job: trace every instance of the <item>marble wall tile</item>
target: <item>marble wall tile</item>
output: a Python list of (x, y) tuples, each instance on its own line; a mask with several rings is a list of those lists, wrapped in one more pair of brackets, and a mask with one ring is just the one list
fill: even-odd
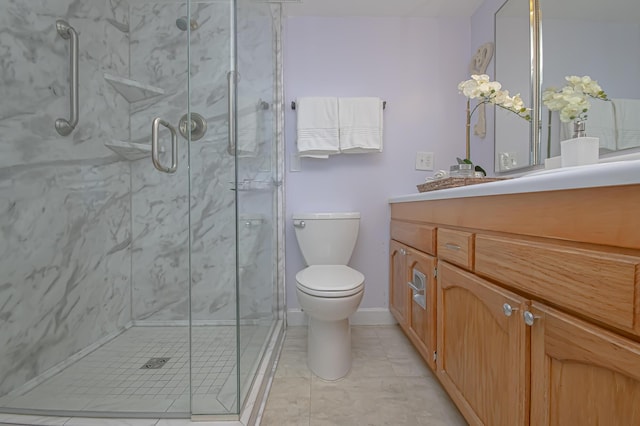
[[(104, 72), (127, 75), (128, 71), (128, 36), (103, 19), (92, 17), (69, 17), (48, 9), (40, 10), (23, 1), (0, 2), (0, 39), (2, 46), (0, 56), (0, 118), (0, 130), (3, 135), (13, 135), (0, 145), (0, 167), (37, 163), (45, 161), (103, 157), (113, 154), (102, 143), (112, 138), (128, 138), (128, 103), (110, 87), (103, 77)], [(66, 18), (79, 34), (79, 125), (68, 137), (62, 137), (55, 131), (54, 123), (57, 118), (69, 119), (69, 41), (61, 38), (55, 30), (55, 21), (61, 17)], [(84, 1), (101, 10), (105, 9), (105, 0)], [(118, 14), (113, 11), (106, 16)]]
[[(136, 3), (131, 5), (131, 74), (146, 76), (146, 82), (163, 88), (168, 94), (159, 101), (132, 106), (131, 131), (133, 140), (148, 141), (150, 121), (159, 115), (176, 126), (190, 101), (191, 110), (205, 116), (209, 128), (203, 138), (188, 145), (185, 139), (179, 139), (180, 163), (177, 174), (170, 176), (162, 175), (145, 162), (133, 164), (133, 301), (135, 318), (154, 320), (186, 319), (188, 303), (188, 267), (187, 248), (189, 208), (191, 224), (191, 308), (194, 320), (233, 320), (236, 316), (236, 213), (263, 216), (262, 226), (273, 227), (274, 204), (272, 178), (274, 163), (273, 60), (271, 31), (272, 17), (266, 4), (259, 8), (244, 1), (238, 4), (238, 90), (240, 110), (249, 112), (239, 114), (238, 131), (256, 134), (256, 153), (236, 159), (228, 153), (227, 90), (227, 74), (230, 69), (230, 3), (193, 2), (191, 12), (199, 27), (191, 33), (190, 98), (187, 92), (186, 33), (176, 28), (175, 19), (186, 14), (185, 4)], [(238, 241), (240, 250), (250, 250), (256, 254), (251, 268), (241, 268), (240, 280), (241, 318), (272, 318), (274, 240), (269, 232), (256, 241), (247, 235), (248, 242)], [(237, 172), (238, 182), (248, 183), (237, 192), (233, 190)], [(268, 109), (258, 109), (262, 101), (266, 102)], [(184, 202), (190, 191), (189, 205)]]
[[(0, 148), (0, 260), (0, 395), (7, 393), (99, 339), (120, 329), (130, 320), (130, 192), (129, 164), (118, 160), (103, 144), (106, 139), (128, 137), (129, 104), (106, 85), (101, 73), (128, 74), (128, 35), (117, 29), (107, 19), (123, 19), (128, 7), (125, 2), (113, 0), (73, 1), (9, 1), (0, 3), (0, 129), (3, 136)], [(53, 127), (56, 117), (68, 118), (68, 80), (69, 43), (58, 36), (55, 30), (55, 19), (66, 18), (79, 32), (80, 122), (69, 137), (59, 136)]]
[(99, 160), (73, 164), (39, 165), (0, 171), (0, 199), (4, 200), (0, 212), (0, 268), (3, 272), (0, 285), (0, 395), (19, 386), (97, 340), (122, 328), (130, 319), (129, 291), (130, 239), (129, 173), (127, 163)]

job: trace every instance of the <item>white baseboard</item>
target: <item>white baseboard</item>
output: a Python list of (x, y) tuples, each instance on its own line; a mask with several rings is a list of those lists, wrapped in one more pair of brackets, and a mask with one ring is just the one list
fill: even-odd
[[(350, 325), (395, 325), (397, 322), (387, 308), (360, 308), (350, 318)], [(307, 318), (305, 313), (300, 309), (287, 309), (287, 326), (307, 326)]]

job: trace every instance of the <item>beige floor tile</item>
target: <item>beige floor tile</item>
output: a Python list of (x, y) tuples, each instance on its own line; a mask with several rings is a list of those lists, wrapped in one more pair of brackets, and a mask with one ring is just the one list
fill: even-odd
[(414, 412), (421, 421), (429, 421), (435, 424), (439, 424), (438, 422), (452, 426), (462, 426), (467, 424), (459, 412), (434, 375), (430, 373), (428, 376), (422, 377), (404, 378), (404, 386), (405, 397), (409, 405), (414, 408)]
[(306, 364), (306, 327), (293, 327), (288, 330), (262, 423), (267, 426), (305, 425), (310, 426), (359, 426), (363, 425), (424, 426), (461, 426), (466, 424), (462, 417), (429, 368), (398, 326), (353, 326), (352, 331), (352, 348), (353, 362), (352, 369), (346, 377), (334, 382), (323, 381), (309, 371)]
[(262, 426), (283, 426), (287, 425), (298, 426), (308, 426), (310, 419), (310, 402), (311, 380), (307, 378), (293, 377), (291, 378), (274, 378), (266, 406), (261, 423)]
[(404, 396), (402, 379), (394, 377), (349, 377), (340, 381), (328, 383), (317, 379), (312, 380), (311, 401), (311, 420), (310, 425), (411, 425), (417, 424), (417, 420), (409, 408)]
[(408, 352), (401, 356), (388, 356), (388, 358), (391, 363), (395, 375), (403, 377), (409, 377), (424, 376), (432, 373), (426, 362), (416, 350), (411, 352)]
[(352, 361), (351, 369), (347, 375), (348, 378), (365, 377), (382, 377), (395, 376), (391, 362), (385, 358), (383, 359), (356, 359)]
[(307, 365), (307, 355), (306, 351), (302, 352), (298, 351), (283, 351), (278, 362), (275, 377), (279, 378), (288, 377), (304, 377), (310, 379), (311, 373)]

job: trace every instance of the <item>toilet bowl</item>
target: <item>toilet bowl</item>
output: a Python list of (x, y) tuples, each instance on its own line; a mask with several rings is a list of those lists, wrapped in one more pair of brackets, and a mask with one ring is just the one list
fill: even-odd
[(359, 213), (311, 213), (293, 215), (297, 240), (308, 267), (296, 273), (296, 291), (299, 304), (308, 317), (308, 365), (311, 371), (319, 377), (326, 380), (336, 380), (342, 378), (349, 372), (352, 362), (349, 316), (357, 310), (364, 293), (364, 275), (347, 265), (356, 242), (360, 217)]

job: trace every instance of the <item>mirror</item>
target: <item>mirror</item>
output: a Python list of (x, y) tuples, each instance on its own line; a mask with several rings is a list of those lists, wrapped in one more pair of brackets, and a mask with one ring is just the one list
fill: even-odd
[[(510, 94), (520, 93), (525, 105), (530, 107), (533, 105), (532, 74), (536, 57), (532, 55), (531, 42), (534, 32), (531, 23), (530, 5), (528, 0), (507, 0), (495, 14), (495, 79), (502, 84), (503, 89), (509, 90)], [(533, 126), (528, 122), (517, 116), (497, 107), (494, 114), (495, 126), (495, 172), (502, 173), (530, 166), (532, 161), (533, 143)]]
[(587, 114), (586, 134), (600, 138), (600, 156), (612, 155), (622, 150), (640, 149), (640, 86), (634, 78), (640, 75), (640, 51), (636, 47), (640, 39), (640, 2), (636, 0), (611, 0), (607, 3), (596, 0), (507, 0), (495, 15), (495, 78), (512, 93), (521, 92), (524, 102), (532, 107), (532, 123), (539, 123), (539, 127), (518, 122), (517, 118), (495, 112), (495, 173), (503, 173), (543, 163), (546, 158), (560, 155), (560, 141), (572, 138), (572, 123), (561, 123), (558, 112), (549, 113), (549, 109), (539, 103), (541, 91), (550, 87), (560, 88), (566, 84), (565, 75), (589, 76), (597, 80), (612, 102), (589, 99), (591, 106)]
[[(589, 76), (597, 81), (612, 102), (590, 99), (591, 107), (587, 113), (586, 132), (588, 136), (594, 136), (600, 138), (600, 156), (621, 150), (640, 147), (640, 85), (637, 80), (640, 75), (640, 50), (637, 46), (640, 41), (640, 0), (610, 0), (606, 2), (598, 0), (540, 0), (543, 66), (542, 90), (551, 87), (559, 88), (565, 85), (565, 75)], [(561, 123), (558, 112), (553, 112), (549, 122), (549, 110), (542, 104), (541, 111), (541, 158), (560, 155), (560, 141), (572, 138), (572, 123)]]

